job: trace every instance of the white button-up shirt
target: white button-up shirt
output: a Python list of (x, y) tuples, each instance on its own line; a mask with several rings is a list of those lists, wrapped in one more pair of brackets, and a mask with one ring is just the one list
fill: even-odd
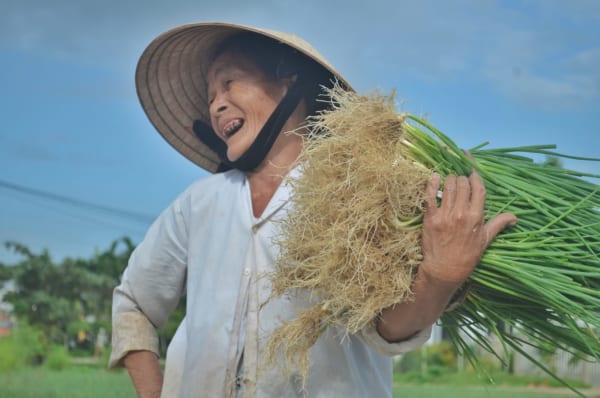
[(297, 371), (283, 377), (277, 366), (264, 368), (264, 349), (272, 331), (284, 321), (294, 319), (299, 308), (308, 306), (297, 298), (287, 296), (267, 301), (270, 295), (270, 281), (265, 275), (272, 270), (278, 254), (278, 247), (272, 243), (280, 224), (273, 221), (285, 215), (289, 205), (290, 185), (283, 181), (260, 218), (253, 216), (249, 184), (244, 173), (235, 170), (210, 176), (195, 183), (181, 195), (162, 213), (132, 255), (120, 285), (115, 289), (113, 308), (113, 349), (110, 366), (118, 366), (127, 352), (134, 350), (158, 351), (156, 329), (164, 325), (183, 293), (187, 294), (186, 318), (179, 328), (168, 350), (162, 397), (234, 397), (242, 393), (244, 397), (391, 397), (392, 371), (391, 356), (417, 348), (429, 338), (430, 330), (424, 330), (406, 341), (391, 344), (381, 338), (371, 325), (356, 335), (347, 336), (338, 328), (330, 326), (309, 351), (309, 374), (304, 390)]

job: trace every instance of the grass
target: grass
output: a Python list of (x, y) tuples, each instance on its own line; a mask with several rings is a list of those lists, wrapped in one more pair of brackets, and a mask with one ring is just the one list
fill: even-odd
[[(488, 377), (472, 371), (464, 372), (454, 372), (442, 371), (437, 374), (432, 374), (424, 377), (415, 372), (398, 374), (394, 374), (394, 382), (393, 386), (394, 398), (401, 398), (405, 397), (416, 398), (439, 397), (442, 393), (444, 398), (469, 398), (473, 397), (492, 398), (536, 398), (549, 397), (558, 398), (577, 397), (575, 393), (563, 387), (556, 381), (547, 377), (525, 376), (516, 376), (507, 374), (503, 372), (495, 371)], [(589, 398), (600, 398), (600, 391), (587, 389), (585, 384), (579, 381), (569, 380), (570, 384), (579, 389), (582, 394)]]
[[(136, 398), (135, 392), (126, 372), (122, 371), (108, 371), (102, 368), (81, 366), (73, 366), (61, 371), (53, 371), (42, 368), (29, 368), (12, 372), (0, 373), (0, 397), (5, 398), (107, 398)], [(447, 398), (562, 398), (573, 397), (573, 394), (562, 389), (550, 388), (532, 388), (524, 386), (486, 385), (468, 385), (468, 380), (458, 379), (454, 381), (450, 378), (444, 379), (443, 383), (433, 382), (418, 384), (404, 380), (396, 374), (394, 382), (394, 398), (436, 398), (440, 397)], [(600, 395), (590, 395), (589, 397), (600, 397)]]
[(564, 394), (549, 390), (543, 390), (529, 391), (517, 389), (513, 387), (489, 386), (480, 386), (472, 385), (468, 386), (448, 385), (441, 384), (431, 385), (403, 384), (394, 383), (393, 393), (395, 398), (403, 398), (407, 397), (414, 398), (513, 398), (540, 398), (544, 397), (561, 398), (573, 397), (573, 394), (565, 392)]
[(28, 368), (19, 371), (0, 373), (0, 397), (5, 398), (107, 398), (136, 398), (135, 391), (126, 372), (122, 371), (110, 371), (94, 367), (77, 366), (68, 368), (61, 371), (53, 371), (41, 368)]

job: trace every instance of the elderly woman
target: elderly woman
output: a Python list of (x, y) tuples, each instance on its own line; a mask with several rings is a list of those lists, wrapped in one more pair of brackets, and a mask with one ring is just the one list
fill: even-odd
[[(296, 166), (302, 147), (306, 118), (328, 104), (318, 98), (321, 86), (331, 86), (334, 79), (350, 91), (351, 87), (336, 70), (308, 44), (295, 36), (236, 25), (212, 23), (181, 26), (156, 38), (142, 55), (137, 71), (138, 94), (147, 115), (166, 140), (190, 160), (214, 174), (193, 184), (158, 218), (132, 256), (121, 283), (115, 290), (113, 312), (113, 351), (109, 365), (127, 367), (140, 397), (170, 397), (387, 397), (391, 396), (391, 356), (419, 347), (428, 339), (430, 327), (443, 311), (454, 292), (471, 273), (488, 244), (505, 225), (516, 222), (514, 215), (504, 214), (484, 224), (483, 208), (485, 193), (480, 176), (446, 178), (442, 204), (438, 207), (436, 197), (441, 179), (435, 174), (427, 188), (427, 209), (422, 238), (424, 258), (413, 285), (414, 300), (384, 310), (377, 324), (347, 338), (333, 327), (328, 329), (310, 350), (307, 385), (301, 386), (297, 373), (283, 374), (275, 367), (265, 367), (262, 353), (267, 339), (282, 320), (292, 319), (302, 303), (299, 298), (284, 297), (267, 301), (270, 294), (269, 281), (261, 275), (272, 270), (279, 251), (271, 242), (277, 231), (276, 219), (283, 217), (289, 207), (290, 187), (285, 181), (301, 171)], [(156, 328), (162, 327), (184, 292), (187, 296), (186, 319), (181, 324), (168, 350), (164, 381), (158, 362)]]

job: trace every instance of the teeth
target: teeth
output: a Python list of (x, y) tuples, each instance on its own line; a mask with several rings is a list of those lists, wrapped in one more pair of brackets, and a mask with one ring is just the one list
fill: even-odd
[(242, 125), (242, 122), (239, 120), (235, 120), (227, 125), (224, 131), (225, 135), (228, 137), (229, 137), (235, 133)]

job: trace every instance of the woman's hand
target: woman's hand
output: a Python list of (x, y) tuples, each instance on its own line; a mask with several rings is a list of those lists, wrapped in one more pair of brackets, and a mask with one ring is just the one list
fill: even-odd
[(423, 259), (412, 286), (413, 299), (383, 310), (377, 324), (377, 329), (383, 338), (391, 342), (404, 340), (434, 323), (442, 314), (453, 294), (470, 275), (478, 263), (485, 250), (498, 233), (507, 226), (516, 224), (517, 220), (516, 215), (509, 213), (503, 213), (484, 223), (485, 188), (482, 179), (477, 173), (473, 172), (469, 178), (450, 176), (446, 177), (440, 207), (437, 203), (437, 196), (441, 181), (440, 174), (433, 174), (426, 188), (426, 205), (422, 233), (422, 245)]
[(484, 223), (484, 209), (486, 193), (483, 180), (474, 170), (470, 177), (463, 177), (449, 176), (445, 178), (440, 207), (437, 203), (437, 197), (441, 182), (440, 174), (434, 173), (426, 188), (426, 204), (422, 235), (422, 241), (423, 261), (418, 272), (424, 272), (430, 277), (441, 281), (460, 284), (468, 278), (478, 263), (485, 250), (498, 233), (506, 227), (517, 223), (517, 217), (510, 213), (503, 213)]

